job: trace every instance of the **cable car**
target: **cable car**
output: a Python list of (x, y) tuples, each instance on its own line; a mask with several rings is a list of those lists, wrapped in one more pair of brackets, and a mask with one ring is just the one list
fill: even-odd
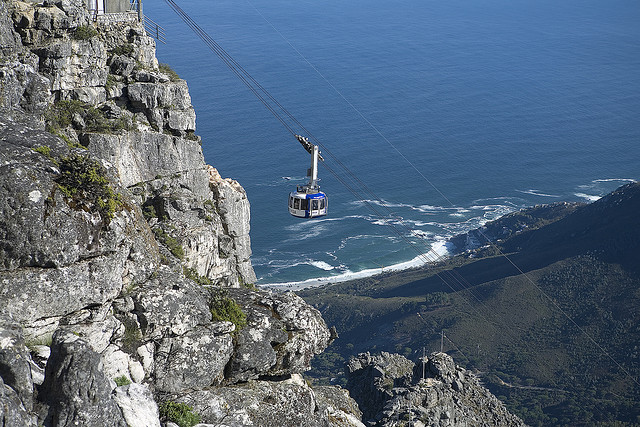
[(319, 147), (310, 143), (307, 138), (296, 134), (297, 139), (312, 156), (311, 167), (308, 172), (309, 182), (305, 185), (298, 185), (295, 192), (291, 192), (289, 196), (288, 208), (291, 215), (301, 218), (315, 218), (327, 215), (328, 205), (328, 199), (326, 194), (320, 190), (318, 183), (317, 171), (318, 165), (318, 159), (323, 160), (319, 152)]

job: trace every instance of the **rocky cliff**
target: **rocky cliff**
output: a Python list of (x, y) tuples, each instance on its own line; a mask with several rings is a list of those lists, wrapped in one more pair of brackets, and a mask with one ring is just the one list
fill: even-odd
[[(311, 387), (302, 377), (313, 356), (323, 351), (334, 337), (319, 312), (293, 293), (277, 294), (256, 290), (250, 261), (249, 204), (243, 188), (205, 163), (186, 82), (155, 58), (155, 44), (133, 16), (93, 22), (82, 0), (46, 0), (40, 3), (0, 0), (0, 289), (0, 426), (128, 426), (193, 425), (200, 422), (220, 426), (362, 426), (360, 409), (346, 390), (336, 387)], [(379, 413), (363, 399), (368, 416)], [(353, 391), (362, 398), (371, 385)], [(442, 410), (432, 410), (442, 420)]]
[(186, 82), (156, 60), (154, 43), (137, 21), (93, 23), (81, 0), (45, 1), (39, 4), (4, 0), (0, 2), (0, 302), (0, 425), (13, 426), (158, 426), (169, 420), (191, 424), (197, 421), (219, 425), (330, 425), (332, 420), (343, 420), (343, 425), (360, 425), (357, 407), (343, 389), (312, 389), (299, 375), (309, 368), (309, 360), (327, 346), (332, 336), (319, 313), (294, 294), (273, 294), (254, 289), (255, 276), (250, 263), (249, 204), (243, 188), (205, 163)]
[(382, 352), (375, 355), (364, 353), (350, 359), (345, 368), (348, 380), (347, 387), (363, 412), (363, 418), (368, 426), (386, 426), (390, 427), (409, 426), (419, 427), (426, 426), (524, 426), (523, 422), (517, 417), (509, 413), (501, 402), (480, 384), (473, 374), (456, 365), (451, 357), (443, 353), (434, 353), (415, 364), (401, 355)]

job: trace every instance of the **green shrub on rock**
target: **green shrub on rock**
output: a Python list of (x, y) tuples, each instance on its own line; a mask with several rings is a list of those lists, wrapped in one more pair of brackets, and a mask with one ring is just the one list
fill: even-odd
[(216, 291), (212, 292), (209, 304), (213, 322), (228, 321), (232, 322), (236, 327), (236, 331), (238, 331), (247, 325), (247, 317), (235, 300), (229, 297), (224, 289), (221, 289)]
[(92, 26), (88, 25), (90, 26), (78, 26), (75, 30), (73, 34), (73, 38), (77, 40), (86, 40), (90, 39), (94, 37), (98, 34), (97, 30)]
[(193, 281), (201, 286), (212, 286), (213, 284), (212, 280), (205, 276), (202, 276), (198, 274), (197, 270), (193, 268), (183, 267), (183, 274), (189, 279)]
[(58, 130), (65, 128), (71, 125), (73, 120), (74, 115), (78, 114), (82, 115), (82, 114), (86, 108), (86, 104), (80, 101), (74, 100), (69, 101), (60, 101), (50, 106), (45, 113), (46, 129), (49, 132), (53, 133)]
[(119, 55), (130, 56), (134, 51), (134, 45), (130, 43), (125, 43), (125, 44), (118, 46), (111, 51), (115, 55)]
[(122, 375), (114, 379), (115, 382), (118, 387), (123, 386), (131, 384), (131, 381), (124, 375)]
[(159, 406), (160, 418), (166, 421), (170, 421), (175, 423), (180, 427), (191, 427), (201, 422), (201, 418), (200, 415), (193, 412), (193, 408), (187, 404), (171, 401), (167, 401)]
[(172, 254), (180, 260), (184, 259), (184, 250), (178, 240), (166, 232), (161, 228), (158, 227), (153, 229), (155, 235), (158, 241), (166, 246)]
[(60, 175), (56, 180), (59, 188), (66, 198), (74, 200), (77, 207), (84, 208), (88, 210), (97, 209), (104, 223), (109, 223), (117, 210), (122, 208), (123, 204), (119, 196), (112, 188), (106, 176), (106, 171), (102, 165), (95, 160), (85, 156), (75, 154), (57, 160), (60, 171)]
[(120, 117), (114, 120), (109, 120), (103, 111), (79, 100), (63, 100), (51, 105), (45, 113), (46, 131), (60, 136), (60, 130), (71, 126), (79, 130), (89, 132), (106, 133), (108, 134), (122, 130), (130, 130), (134, 128), (131, 119), (125, 116)]
[(160, 63), (159, 66), (159, 71), (165, 74), (169, 77), (170, 81), (175, 82), (181, 79), (180, 78), (179, 76), (168, 64)]
[(51, 148), (47, 146), (38, 146), (32, 149), (32, 150), (43, 155), (46, 157), (51, 159)]

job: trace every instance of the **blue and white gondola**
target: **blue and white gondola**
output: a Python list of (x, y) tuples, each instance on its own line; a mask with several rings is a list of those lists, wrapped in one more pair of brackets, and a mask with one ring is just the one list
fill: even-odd
[(289, 196), (289, 213), (295, 217), (304, 218), (313, 218), (327, 215), (328, 203), (328, 199), (325, 193), (320, 191), (309, 193), (306, 192), (306, 186), (299, 186), (295, 192), (291, 192)]
[(307, 138), (297, 135), (296, 137), (306, 150), (312, 155), (311, 166), (308, 172), (309, 182), (305, 185), (298, 185), (295, 192), (289, 194), (288, 208), (291, 215), (300, 218), (315, 218), (327, 215), (328, 205), (328, 199), (326, 194), (320, 191), (317, 174), (318, 166), (318, 159), (323, 160), (319, 153), (319, 147), (310, 143)]

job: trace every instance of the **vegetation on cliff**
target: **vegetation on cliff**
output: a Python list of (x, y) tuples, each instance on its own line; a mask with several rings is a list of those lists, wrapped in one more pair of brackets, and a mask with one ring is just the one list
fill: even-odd
[(67, 198), (79, 208), (91, 211), (96, 210), (100, 215), (106, 225), (113, 219), (115, 212), (123, 207), (122, 199), (113, 189), (106, 175), (106, 169), (95, 160), (85, 156), (75, 154), (60, 158), (57, 162), (60, 169), (60, 175), (57, 179), (58, 186)]

